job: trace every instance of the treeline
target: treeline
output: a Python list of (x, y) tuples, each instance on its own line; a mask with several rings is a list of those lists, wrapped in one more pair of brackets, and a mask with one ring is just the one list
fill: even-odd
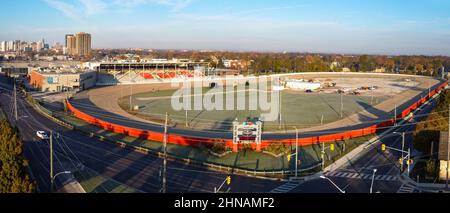
[(372, 55), (353, 55), (331, 54), (293, 53), (242, 52), (233, 52), (187, 51), (165, 50), (144, 51), (146, 50), (100, 50), (95, 53), (97, 59), (101, 59), (107, 56), (111, 57), (120, 56), (126, 59), (125, 54), (130, 53), (143, 58), (180, 58), (191, 59), (197, 61), (201, 60), (210, 62), (212, 67), (223, 68), (223, 59), (236, 60), (240, 60), (240, 65), (236, 69), (253, 74), (268, 73), (305, 72), (325, 72), (332, 71), (339, 72), (345, 69), (354, 72), (368, 72), (383, 68), (387, 72), (391, 72), (432, 76), (438, 76), (441, 67), (450, 68), (450, 57), (440, 56), (394, 56)]
[(28, 161), (25, 160), (23, 156), (23, 143), (19, 136), (18, 130), (11, 127), (9, 123), (3, 118), (0, 122), (0, 193), (30, 193), (34, 192), (35, 188), (35, 183), (31, 181), (27, 171), (28, 165)]
[(450, 98), (450, 94), (447, 90), (443, 90), (442, 94), (439, 99), (437, 106), (429, 115), (424, 121), (418, 123), (414, 135), (414, 146), (416, 149), (425, 153), (429, 153), (431, 148), (431, 143), (434, 142), (435, 147), (438, 145), (441, 131), (448, 131), (448, 126), (449, 120), (448, 118), (449, 114)]

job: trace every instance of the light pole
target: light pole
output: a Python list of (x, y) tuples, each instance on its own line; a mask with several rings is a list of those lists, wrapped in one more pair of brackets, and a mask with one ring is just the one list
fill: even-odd
[(322, 175), (323, 176), (319, 176), (321, 177), (319, 178), (327, 180), (335, 187), (342, 193), (346, 193), (346, 192), (337, 186), (331, 179), (327, 177)]
[(373, 170), (373, 174), (370, 190), (371, 195), (373, 192), (373, 187), (375, 176), (376, 171), (377, 173), (377, 169), (375, 169)]
[(130, 96), (129, 100), (130, 110), (131, 112), (133, 109), (132, 103), (133, 89), (133, 83), (131, 83)]
[(58, 173), (52, 177), (51, 178), (51, 192), (55, 191), (54, 190), (54, 181), (59, 175), (66, 174), (71, 174), (71, 172), (69, 171), (66, 171)]
[(395, 105), (394, 114), (394, 126), (397, 126), (397, 105)]
[(340, 111), (340, 117), (343, 118), (343, 112), (344, 108), (343, 101), (343, 93), (341, 93), (340, 102), (341, 102)]
[(51, 188), (51, 192), (53, 192), (53, 181), (54, 177), (53, 164), (53, 131), (50, 131), (49, 149), (50, 161), (50, 178)]

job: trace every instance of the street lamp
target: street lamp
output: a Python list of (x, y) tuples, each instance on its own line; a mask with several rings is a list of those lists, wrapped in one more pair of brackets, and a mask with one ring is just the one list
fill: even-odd
[(342, 193), (346, 193), (346, 192), (337, 186), (331, 179), (327, 177), (322, 175), (323, 176), (319, 176), (321, 177), (319, 178), (327, 180), (335, 187)]
[(373, 175), (370, 189), (370, 193), (373, 193), (373, 187), (375, 176), (376, 171), (377, 173), (377, 169), (373, 169)]
[(51, 192), (53, 192), (54, 186), (54, 182), (56, 178), (60, 175), (65, 174), (71, 174), (71, 172), (69, 171), (66, 171), (58, 173), (51, 178)]

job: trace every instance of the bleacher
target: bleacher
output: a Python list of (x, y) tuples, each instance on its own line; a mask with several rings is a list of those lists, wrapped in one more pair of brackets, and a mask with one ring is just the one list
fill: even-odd
[(124, 73), (117, 72), (113, 73), (112, 72), (108, 73), (103, 73), (99, 75), (98, 81), (97, 85), (115, 85), (119, 84), (140, 83), (146, 83), (163, 82), (167, 80), (174, 79), (178, 79), (187, 80), (194, 77), (206, 77), (203, 73), (198, 71), (184, 70), (168, 70), (164, 71), (160, 70), (148, 70), (144, 71), (132, 71)]

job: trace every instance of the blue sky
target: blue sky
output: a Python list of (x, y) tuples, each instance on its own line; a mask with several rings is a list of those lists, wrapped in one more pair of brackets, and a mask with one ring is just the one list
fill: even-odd
[(333, 53), (404, 54), (450, 55), (450, 1), (446, 0), (229, 0), (28, 0), (26, 1), (2, 1), (2, 13), (0, 13), (0, 40), (37, 40), (43, 37), (50, 42), (58, 41), (63, 42), (65, 34), (81, 31), (90, 32), (93, 36), (93, 48), (127, 48), (131, 47), (177, 49), (247, 50), (266, 51), (288, 51)]

